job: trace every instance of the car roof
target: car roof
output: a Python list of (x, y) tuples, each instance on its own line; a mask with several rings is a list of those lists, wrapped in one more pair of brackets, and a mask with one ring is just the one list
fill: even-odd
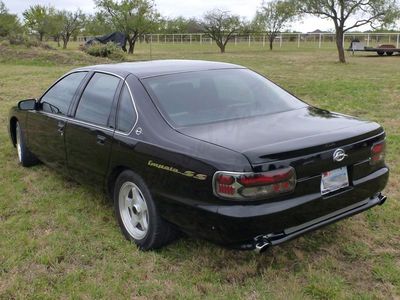
[(245, 68), (242, 66), (228, 63), (197, 60), (153, 60), (151, 61), (129, 62), (114, 64), (109, 64), (97, 65), (80, 68), (75, 70), (84, 70), (110, 72), (123, 77), (132, 74), (139, 78), (144, 78), (164, 75), (188, 72), (199, 71), (222, 69), (232, 69)]

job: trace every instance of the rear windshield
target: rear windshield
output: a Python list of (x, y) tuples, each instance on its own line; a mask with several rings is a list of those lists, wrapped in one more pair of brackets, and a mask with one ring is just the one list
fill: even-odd
[(149, 78), (143, 80), (144, 85), (158, 105), (165, 118), (176, 126), (186, 126), (204, 124), (235, 119), (269, 114), (301, 108), (307, 105), (255, 72), (247, 69), (224, 69), (173, 74)]

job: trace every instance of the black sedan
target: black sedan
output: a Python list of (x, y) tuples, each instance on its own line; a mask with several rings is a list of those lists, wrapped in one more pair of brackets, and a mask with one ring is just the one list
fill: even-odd
[(41, 162), (78, 181), (103, 187), (113, 200), (117, 219), (124, 235), (144, 250), (159, 248), (174, 239), (180, 231), (232, 247), (261, 251), (315, 229), (366, 210), (384, 202), (387, 198), (380, 193), (388, 182), (389, 171), (384, 161), (385, 151), (385, 132), (378, 124), (310, 106), (255, 72), (237, 65), (202, 61), (166, 60), (85, 67), (73, 70), (56, 81), (40, 98), (21, 101), (10, 111), (9, 130), (12, 142), (17, 149), (19, 160), (24, 167)]

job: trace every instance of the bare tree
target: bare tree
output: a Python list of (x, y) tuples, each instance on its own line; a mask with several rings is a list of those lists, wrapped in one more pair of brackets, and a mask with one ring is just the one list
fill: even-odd
[(155, 8), (155, 3), (151, 0), (123, 0), (119, 1), (115, 0), (96, 0), (95, 3), (101, 10), (105, 12), (109, 20), (114, 25), (115, 29), (124, 33), (129, 45), (128, 53), (133, 53), (134, 51), (135, 44), (138, 38), (144, 34), (156, 29), (156, 23), (159, 18), (159, 15)]
[(64, 23), (64, 21), (61, 15), (61, 12), (57, 11), (54, 7), (50, 7), (49, 9), (49, 13), (48, 18), (49, 18), (48, 23), (47, 33), (51, 38), (52, 36), (53, 40), (57, 42), (57, 46), (60, 47), (61, 32), (63, 31)]
[(220, 49), (221, 53), (224, 53), (227, 44), (231, 38), (233, 38), (234, 34), (239, 32), (241, 28), (242, 23), (239, 16), (233, 15), (230, 12), (217, 9), (207, 12), (204, 16), (203, 26), (206, 34), (214, 40)]
[(340, 62), (344, 63), (346, 62), (344, 50), (344, 33), (355, 28), (368, 24), (374, 27), (380, 25), (393, 23), (399, 15), (399, 8), (395, 0), (338, 0), (297, 0), (293, 2), (298, 6), (300, 12), (313, 15), (332, 20), (334, 24), (336, 32), (336, 43)]
[(62, 20), (62, 24), (61, 28), (60, 35), (63, 41), (63, 49), (66, 49), (68, 43), (70, 39), (76, 32), (80, 30), (84, 27), (85, 19), (85, 15), (79, 10), (73, 13), (73, 12), (63, 10), (58, 13), (60, 20)]
[(255, 29), (266, 32), (267, 37), (269, 41), (269, 46), (271, 51), (273, 48), (273, 42), (280, 32), (284, 29), (287, 24), (295, 19), (297, 13), (296, 8), (292, 1), (287, 1), (275, 0), (270, 2), (263, 2), (261, 7), (257, 12), (253, 22)]

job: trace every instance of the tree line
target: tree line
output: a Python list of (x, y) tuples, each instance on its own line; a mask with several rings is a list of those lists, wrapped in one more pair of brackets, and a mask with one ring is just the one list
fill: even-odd
[(9, 13), (3, 2), (0, 0), (0, 37), (14, 36), (23, 34), (36, 35), (39, 40), (52, 38), (66, 49), (71, 38), (75, 38), (79, 35), (93, 36), (106, 34), (116, 31), (122, 32), (125, 36), (129, 46), (127, 51), (133, 54), (135, 45), (139, 38), (148, 33), (204, 33), (214, 40), (223, 54), (227, 44), (236, 34), (257, 33), (264, 33), (268, 39), (270, 49), (273, 50), (273, 43), (279, 33), (287, 29), (290, 24), (306, 15), (312, 15), (331, 20), (335, 29), (339, 62), (345, 62), (343, 39), (346, 32), (364, 25), (370, 25), (374, 28), (392, 28), (399, 19), (400, 13), (398, 0), (303, 0), (299, 1), (289, 0), (274, 0), (261, 3), (255, 14), (254, 20), (247, 20), (228, 11), (216, 9), (207, 12), (201, 19), (180, 17), (172, 18), (165, 18), (160, 15), (153, 0), (95, 0), (97, 11), (92, 15), (86, 15), (80, 10), (73, 11), (59, 10), (51, 6), (41, 5), (33, 5), (23, 12), (22, 21), (14, 14)]

